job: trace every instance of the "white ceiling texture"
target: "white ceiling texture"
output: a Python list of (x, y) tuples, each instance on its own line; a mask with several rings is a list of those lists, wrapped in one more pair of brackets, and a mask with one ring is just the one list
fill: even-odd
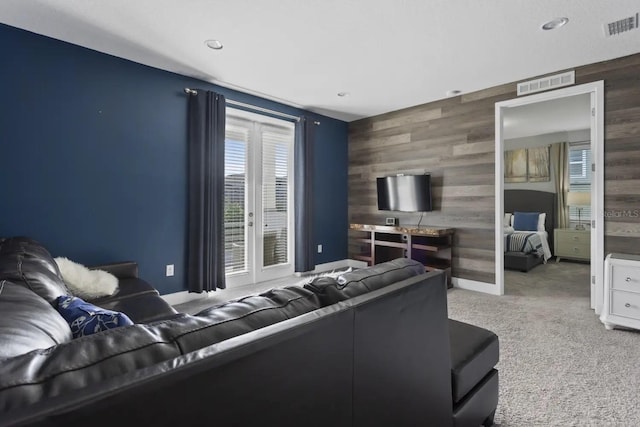
[[(466, 93), (501, 84), (640, 52), (640, 29), (605, 38), (603, 24), (635, 15), (640, 9), (640, 1), (634, 0), (252, 0), (0, 0), (0, 22), (147, 65), (193, 77), (348, 121), (396, 110), (445, 98), (448, 90), (457, 90)], [(569, 17), (569, 24), (552, 31), (542, 31), (541, 25), (556, 17)], [(218, 39), (225, 47), (221, 50), (210, 50), (204, 42), (210, 39)], [(338, 92), (348, 92), (349, 96), (339, 97)]]

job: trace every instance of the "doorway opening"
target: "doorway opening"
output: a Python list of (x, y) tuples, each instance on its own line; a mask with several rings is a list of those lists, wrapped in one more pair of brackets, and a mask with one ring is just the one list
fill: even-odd
[[(550, 153), (550, 148), (557, 137), (549, 127), (545, 128), (540, 126), (540, 121), (526, 120), (526, 113), (537, 110), (551, 115), (548, 121), (563, 115), (551, 106), (586, 100), (587, 104), (586, 112), (589, 127), (581, 132), (573, 132), (574, 142), (586, 142), (591, 158), (583, 162), (590, 170), (590, 187), (588, 191), (590, 198), (588, 206), (579, 206), (583, 210), (577, 211), (570, 206), (568, 219), (559, 225), (557, 216), (547, 222), (546, 231), (549, 235), (553, 234), (551, 240), (564, 230), (575, 229), (575, 220), (572, 216), (577, 212), (586, 213), (587, 207), (593, 216), (588, 224), (589, 251), (591, 284), (591, 306), (598, 314), (602, 305), (602, 299), (604, 259), (604, 226), (602, 218), (597, 218), (596, 212), (602, 212), (604, 196), (603, 162), (604, 144), (604, 83), (600, 81), (496, 103), (496, 162), (495, 175), (496, 199), (495, 236), (496, 258), (496, 294), (504, 295), (505, 277), (505, 218), (505, 189), (513, 185), (514, 181), (505, 183), (505, 150), (529, 149), (516, 144), (527, 144), (526, 138), (510, 133), (514, 126), (526, 129), (530, 136), (538, 133), (538, 147), (531, 146), (537, 153)], [(547, 184), (549, 193), (556, 192), (555, 186), (549, 180), (539, 180), (535, 185), (543, 187)], [(561, 200), (559, 210), (563, 210), (567, 203)], [(514, 172), (510, 177), (517, 181), (518, 174)], [(571, 138), (568, 131), (564, 142), (568, 142)], [(564, 186), (567, 191), (571, 189), (568, 182)], [(536, 126), (542, 130), (542, 134), (534, 130)], [(573, 164), (567, 159), (567, 169)], [(550, 244), (552, 252), (557, 243)], [(545, 141), (545, 132), (550, 139)], [(574, 192), (579, 189), (574, 184)], [(576, 160), (575, 168), (579, 167)]]

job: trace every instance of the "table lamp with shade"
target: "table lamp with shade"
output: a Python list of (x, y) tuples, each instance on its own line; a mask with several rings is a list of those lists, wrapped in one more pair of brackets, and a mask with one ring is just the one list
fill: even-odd
[(584, 230), (585, 226), (581, 222), (581, 212), (584, 206), (590, 206), (591, 202), (590, 192), (568, 192), (567, 197), (567, 206), (574, 206), (578, 208), (578, 223), (575, 228), (577, 230)]

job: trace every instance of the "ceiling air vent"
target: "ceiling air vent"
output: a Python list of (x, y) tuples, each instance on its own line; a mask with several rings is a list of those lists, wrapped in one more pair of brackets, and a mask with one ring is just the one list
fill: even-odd
[(524, 95), (557, 88), (574, 84), (575, 82), (575, 71), (572, 71), (546, 77), (517, 84), (517, 96)]
[(626, 18), (613, 22), (604, 25), (604, 31), (606, 36), (608, 37), (616, 35), (636, 29), (638, 29), (639, 23), (639, 13)]

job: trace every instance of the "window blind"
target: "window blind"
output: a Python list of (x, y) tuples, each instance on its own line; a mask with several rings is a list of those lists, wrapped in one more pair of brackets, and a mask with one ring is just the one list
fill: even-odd
[[(569, 146), (569, 192), (590, 192), (592, 175), (591, 166), (592, 162), (591, 157), (591, 150), (589, 144), (577, 144)], [(570, 205), (569, 210), (570, 221), (578, 221), (578, 213), (581, 208), (580, 219), (583, 221), (590, 221), (591, 217), (591, 210), (590, 206), (579, 207)]]
[(225, 240), (225, 269), (227, 274), (247, 270), (246, 243), (245, 208), (247, 189), (246, 173), (247, 169), (247, 152), (250, 132), (249, 127), (243, 126), (241, 121), (228, 121), (225, 132), (225, 195), (224, 218)]
[(292, 129), (263, 124), (261, 128), (262, 156), (262, 194), (263, 224), (264, 266), (279, 264), (288, 262), (288, 249), (287, 244), (289, 232), (289, 199), (290, 189), (289, 180), (290, 148), (293, 138)]

